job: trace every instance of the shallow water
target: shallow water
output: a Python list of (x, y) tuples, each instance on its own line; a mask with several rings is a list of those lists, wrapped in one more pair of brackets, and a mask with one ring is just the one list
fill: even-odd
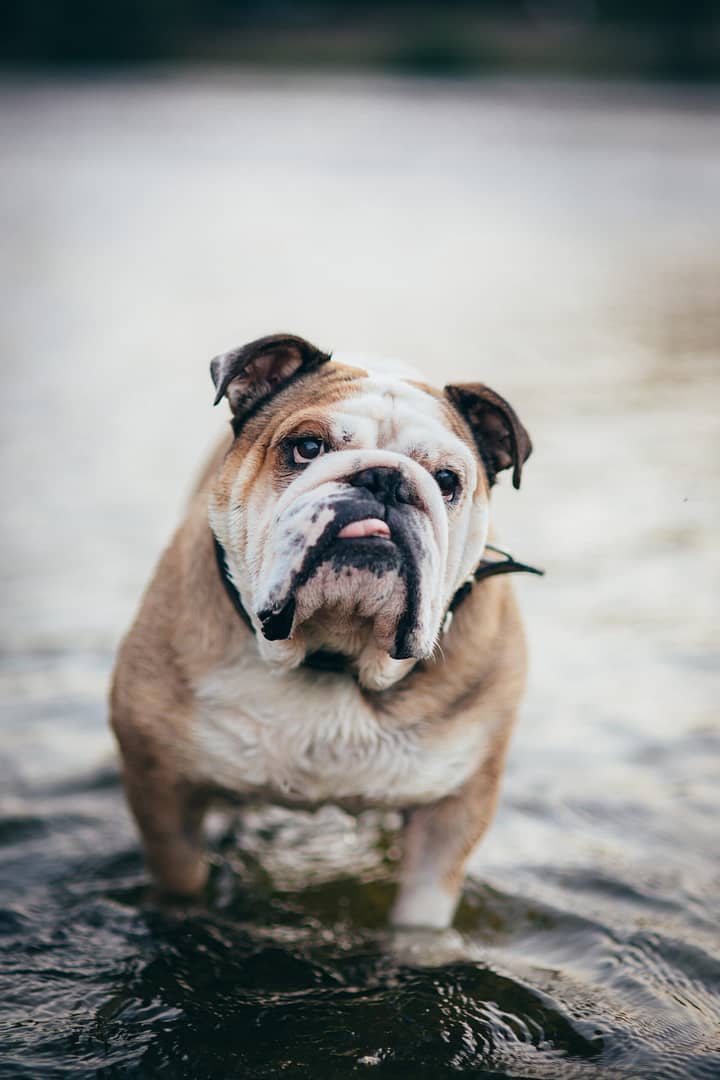
[[(720, 349), (720, 148), (716, 99), (627, 89), (218, 76), (199, 74), (76, 82), (5, 82), (2, 88), (2, 443), (3, 467), (0, 863), (0, 1075), (34, 1077), (445, 1076), (683, 1078), (720, 1076), (720, 918), (717, 631), (717, 368)], [(531, 679), (496, 822), (477, 854), (454, 929), (444, 934), (394, 934), (385, 927), (397, 852), (393, 817), (352, 820), (329, 807), (313, 816), (269, 809), (212, 821), (213, 878), (207, 905), (181, 909), (162, 905), (150, 890), (121, 794), (106, 724), (105, 696), (113, 650), (221, 420), (212, 410), (206, 359), (223, 348), (279, 328), (304, 333), (324, 347), (401, 355), (436, 378), (480, 378), (511, 398), (536, 443), (519, 495), (503, 484), (495, 500), (500, 537), (522, 558), (546, 566), (546, 579), (517, 581), (532, 651)]]

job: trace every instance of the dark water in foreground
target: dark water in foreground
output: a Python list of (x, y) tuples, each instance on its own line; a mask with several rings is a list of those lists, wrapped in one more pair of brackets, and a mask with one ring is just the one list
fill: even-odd
[[(678, 937), (671, 927), (679, 919), (690, 939), (713, 933), (712, 912), (703, 897), (672, 898), (643, 891), (650, 883), (629, 883), (586, 871), (567, 875), (546, 865), (542, 875), (558, 879), (568, 901), (565, 907), (540, 902), (520, 887), (516, 892), (470, 883), (453, 930), (442, 934), (385, 930), (393, 860), (392, 824), (367, 815), (356, 824), (337, 811), (294, 815), (277, 810), (257, 812), (215, 836), (213, 876), (206, 906), (164, 906), (148, 888), (114, 772), (25, 793), (1, 827), (0, 937), (3, 1062), (0, 1075), (18, 1077), (278, 1077), (411, 1076), (574, 1077), (716, 1078), (720, 1073), (720, 960), (705, 948)], [(571, 901), (573, 891), (591, 899), (597, 915), (580, 914)]]
[[(41, 1078), (446, 1077), (665, 1080), (720, 1077), (720, 750), (717, 614), (720, 501), (717, 484), (720, 258), (720, 146), (716, 97), (603, 87), (213, 76), (197, 73), (108, 80), (7, 82), (0, 87), (1, 363), (0, 708), (0, 1077)], [(207, 358), (233, 345), (281, 329), (302, 333), (324, 348), (392, 355), (419, 365), (432, 380), (482, 380), (509, 397), (536, 446), (518, 494), (501, 484), (494, 497), (499, 540), (548, 576), (516, 582), (530, 643), (531, 676), (495, 823), (475, 856), (456, 927), (445, 934), (395, 934), (384, 928), (397, 852), (389, 822), (351, 821), (329, 808), (313, 817), (269, 810), (214, 824), (212, 889), (205, 908), (164, 908), (150, 892), (116, 775), (104, 706), (113, 653), (220, 422), (212, 408)]]

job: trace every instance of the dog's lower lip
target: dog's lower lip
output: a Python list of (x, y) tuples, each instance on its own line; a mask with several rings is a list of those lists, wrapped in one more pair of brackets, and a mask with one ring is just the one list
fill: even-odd
[(377, 518), (367, 518), (347, 524), (338, 534), (337, 539), (355, 539), (377, 537), (387, 539), (391, 539), (391, 532), (389, 527), (385, 521)]

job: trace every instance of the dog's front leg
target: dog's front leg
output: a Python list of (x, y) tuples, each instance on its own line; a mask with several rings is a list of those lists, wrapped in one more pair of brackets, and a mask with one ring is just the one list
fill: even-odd
[(452, 922), (464, 879), (466, 861), (491, 821), (497, 801), (505, 747), (489, 757), (457, 793), (433, 804), (416, 808), (410, 812), (404, 835), (404, 853), (401, 865), (399, 888), (391, 914), (391, 922), (395, 925), (444, 929)]
[(159, 678), (160, 663), (155, 652), (135, 642), (131, 635), (122, 647), (111, 694), (111, 723), (121, 751), (123, 783), (129, 805), (139, 827), (148, 868), (163, 892), (191, 897), (203, 888), (208, 875), (203, 830), (203, 822), (210, 795), (188, 781), (183, 761), (173, 752), (180, 732), (186, 731), (191, 721), (191, 705), (180, 696), (169, 678)]
[(139, 826), (147, 865), (160, 888), (165, 892), (176, 895), (191, 896), (201, 891), (206, 881), (208, 872), (203, 831), (203, 821), (207, 807), (207, 797), (195, 791), (164, 770), (147, 767), (125, 760), (124, 783), (129, 804)]

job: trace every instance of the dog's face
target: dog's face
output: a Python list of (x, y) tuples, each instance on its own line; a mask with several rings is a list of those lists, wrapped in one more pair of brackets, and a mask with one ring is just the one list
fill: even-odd
[(232, 408), (235, 439), (210, 493), (210, 523), (225, 549), (231, 575), (258, 632), (258, 645), (266, 661), (288, 667), (299, 665), (309, 653), (323, 649), (345, 654), (353, 662), (362, 685), (381, 690), (402, 676), (415, 661), (432, 655), (451, 596), (479, 562), (487, 539), (490, 487), (498, 470), (512, 466), (517, 487), (522, 464), (531, 451), (528, 437), (508, 403), (485, 387), (477, 385), (434, 390), (399, 368), (377, 371), (336, 363), (309, 343), (289, 335), (275, 335), (216, 358), (210, 366), (220, 400), (226, 394)]

